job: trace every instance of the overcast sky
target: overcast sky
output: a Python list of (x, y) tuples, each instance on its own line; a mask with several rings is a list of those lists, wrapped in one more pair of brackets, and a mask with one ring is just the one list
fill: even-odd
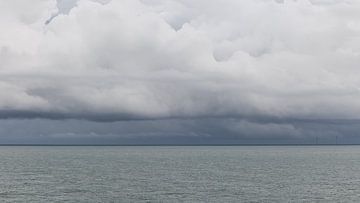
[(137, 0), (0, 0), (0, 144), (18, 143), (27, 144), (149, 144), (190, 144), (209, 143), (213, 144), (258, 143), (315, 143), (316, 136), (322, 143), (334, 143), (337, 136), (341, 143), (360, 143), (360, 1), (354, 0)]

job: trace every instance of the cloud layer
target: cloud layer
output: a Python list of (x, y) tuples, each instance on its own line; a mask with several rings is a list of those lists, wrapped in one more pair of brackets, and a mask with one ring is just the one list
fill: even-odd
[[(80, 119), (92, 121), (114, 121), (139, 120), (145, 122), (169, 123), (166, 119), (186, 119), (178, 122), (181, 128), (174, 127), (173, 132), (185, 133), (196, 132), (201, 135), (221, 133), (231, 136), (236, 135), (262, 137), (263, 135), (296, 137), (316, 135), (330, 123), (348, 119), (360, 119), (360, 68), (360, 2), (356, 0), (241, 0), (207, 1), (173, 0), (124, 0), (120, 1), (102, 0), (38, 0), (28, 1), (24, 0), (0, 1), (0, 119), (38, 118), (49, 119)], [(336, 136), (347, 133), (334, 127), (329, 134)], [(217, 126), (206, 132), (193, 126)], [(305, 120), (313, 120), (318, 127), (300, 124)], [(194, 125), (185, 124), (187, 119), (201, 119)], [(157, 129), (160, 134), (170, 132)], [(145, 126), (138, 134), (145, 132)]]
[[(113, 1), (100, 3), (86, 0), (78, 1), (75, 7), (58, 13), (56, 1), (38, 0), (27, 3), (21, 1), (1, 1), (0, 66), (0, 111), (7, 112), (6, 118), (29, 112), (43, 116), (57, 114), (65, 116), (86, 118), (95, 115), (109, 115), (115, 119), (128, 118), (155, 118), (211, 116), (262, 116), (316, 118), (358, 118), (360, 111), (359, 69), (360, 55), (360, 3), (354, 0), (273, 1), (269, 0), (221, 1), (201, 1), (135, 0)], [(44, 23), (57, 12), (49, 24)]]

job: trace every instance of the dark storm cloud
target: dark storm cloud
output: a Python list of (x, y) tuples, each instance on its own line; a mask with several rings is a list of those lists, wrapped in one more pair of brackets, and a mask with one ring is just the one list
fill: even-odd
[(351, 143), (359, 143), (360, 140), (358, 134), (360, 127), (360, 123), (345, 123), (289, 122), (285, 123), (267, 122), (257, 122), (244, 119), (216, 118), (206, 119), (181, 119), (126, 121), (108, 122), (97, 122), (82, 120), (54, 120), (40, 119), (4, 120), (0, 121), (0, 142), (3, 144), (270, 144), (315, 144), (316, 138), (320, 143), (327, 144), (335, 144), (336, 140), (340, 143), (348, 144)]

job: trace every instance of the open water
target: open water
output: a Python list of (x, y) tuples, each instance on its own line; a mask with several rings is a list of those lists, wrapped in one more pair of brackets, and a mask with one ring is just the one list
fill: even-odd
[(360, 202), (360, 146), (231, 146), (227, 147), (219, 146), (173, 146), (169, 147), (159, 146), (126, 146), (99, 147), (89, 146), (85, 147), (41, 146), (1, 146), (0, 151), (0, 202)]

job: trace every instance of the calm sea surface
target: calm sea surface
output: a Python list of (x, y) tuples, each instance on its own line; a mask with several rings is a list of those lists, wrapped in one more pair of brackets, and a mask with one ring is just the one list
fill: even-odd
[(243, 146), (221, 147), (211, 146), (169, 147), (47, 147), (0, 147), (0, 202), (360, 202), (360, 146), (271, 146), (247, 147)]

